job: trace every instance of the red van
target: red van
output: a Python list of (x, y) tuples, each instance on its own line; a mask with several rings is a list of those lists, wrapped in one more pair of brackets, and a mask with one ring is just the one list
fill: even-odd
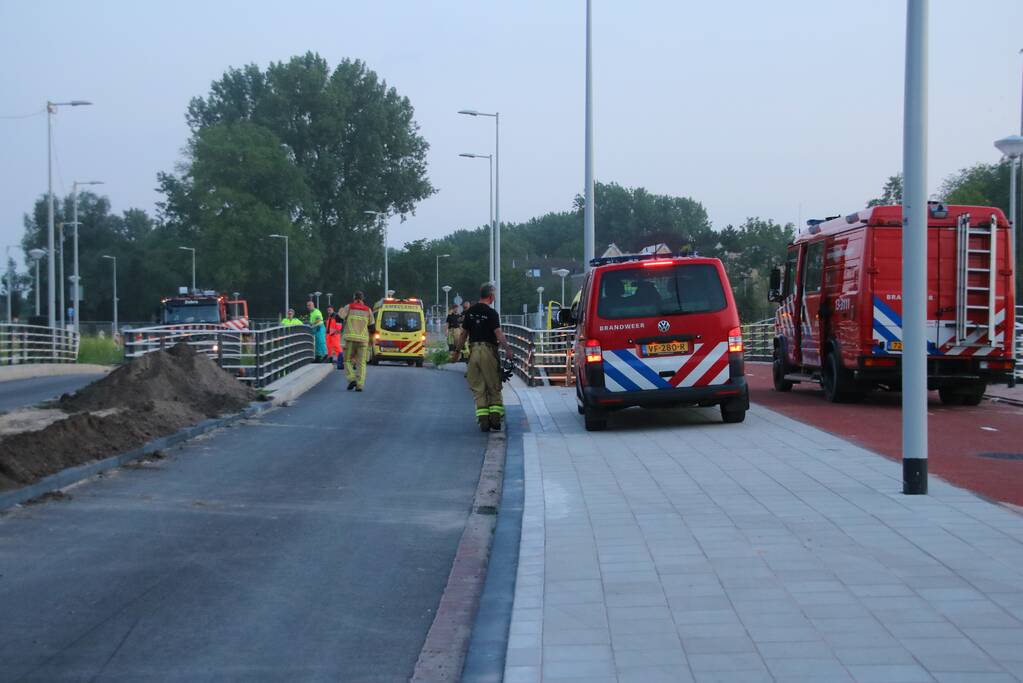
[(665, 257), (658, 255), (594, 259), (585, 279), (578, 304), (564, 317), (577, 323), (577, 336), (574, 356), (578, 407), (588, 431), (606, 429), (608, 412), (632, 406), (718, 405), (725, 423), (743, 422), (749, 403), (743, 363), (743, 347), (738, 313), (724, 268), (718, 259), (698, 257)]

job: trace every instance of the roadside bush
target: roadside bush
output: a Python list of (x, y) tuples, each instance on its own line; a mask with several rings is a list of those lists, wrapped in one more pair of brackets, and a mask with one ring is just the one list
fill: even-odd
[(123, 360), (123, 350), (110, 337), (83, 336), (80, 341), (78, 359), (78, 363), (84, 363), (104, 365), (111, 365), (119, 363)]

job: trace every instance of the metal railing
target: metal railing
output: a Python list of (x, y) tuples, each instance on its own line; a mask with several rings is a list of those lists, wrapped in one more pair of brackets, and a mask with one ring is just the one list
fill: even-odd
[(744, 359), (748, 361), (769, 361), (773, 360), (774, 318), (762, 320), (741, 325), (744, 350)]
[(512, 349), (512, 360), (516, 372), (530, 386), (537, 386), (547, 384), (554, 386), (570, 386), (574, 384), (573, 349), (575, 338), (574, 328), (565, 328), (552, 330), (542, 329), (535, 329), (513, 324), (502, 324), (502, 328)]
[(271, 326), (253, 330), (232, 330), (213, 325), (198, 324), (185, 327), (154, 327), (133, 329), (124, 333), (125, 359), (135, 358), (151, 352), (169, 348), (179, 343), (185, 343), (216, 361), (221, 368), (236, 375), (238, 379), (256, 387), (262, 387), (314, 360), (314, 339), (310, 330), (306, 325), (290, 326)]
[(42, 326), (3, 322), (0, 326), (0, 364), (7, 365), (34, 363), (77, 363), (79, 345), (79, 335), (71, 330)]
[(1015, 311), (1015, 327), (1014, 331), (1015, 349), (1014, 356), (1016, 363), (1014, 374), (1017, 380), (1023, 381), (1023, 305), (1018, 305)]

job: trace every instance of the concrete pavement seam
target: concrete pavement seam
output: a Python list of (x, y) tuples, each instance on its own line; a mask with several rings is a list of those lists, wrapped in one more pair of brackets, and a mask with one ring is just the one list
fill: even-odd
[(462, 669), (472, 634), (474, 621), (488, 571), (489, 557), (497, 519), (497, 512), (502, 502), (504, 471), (507, 448), (507, 432), (490, 432), (479, 479), (470, 513), (458, 546), (449, 576), (434, 618), (415, 666), (410, 683), (453, 683), (461, 680)]

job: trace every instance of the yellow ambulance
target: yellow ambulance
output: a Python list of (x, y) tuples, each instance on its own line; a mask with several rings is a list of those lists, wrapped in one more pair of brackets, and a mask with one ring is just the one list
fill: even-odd
[(406, 299), (386, 298), (377, 302), (373, 307), (375, 330), (370, 348), (369, 364), (377, 365), (381, 361), (395, 361), (423, 367), (426, 345), (426, 330), (423, 300), (414, 298)]

